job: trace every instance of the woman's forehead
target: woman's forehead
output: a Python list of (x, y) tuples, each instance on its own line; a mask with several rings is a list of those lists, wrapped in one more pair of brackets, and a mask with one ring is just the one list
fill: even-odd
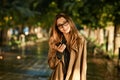
[(61, 17), (57, 19), (57, 23), (60, 24), (66, 21), (67, 20), (63, 17)]

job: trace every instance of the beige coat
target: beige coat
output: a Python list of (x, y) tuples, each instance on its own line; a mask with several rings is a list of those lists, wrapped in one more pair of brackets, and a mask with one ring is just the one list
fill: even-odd
[[(68, 68), (67, 73), (65, 80), (86, 80), (87, 63), (87, 59), (86, 55), (87, 57), (86, 53), (87, 55), (86, 46), (86, 42), (84, 38), (83, 37), (81, 41), (80, 39), (80, 43), (79, 45), (75, 42), (72, 47), (71, 50), (70, 55), (70, 59)], [(56, 55), (56, 51), (55, 50), (50, 48), (49, 50), (48, 57), (48, 63), (51, 69), (53, 69), (52, 76), (51, 74), (50, 80), (64, 80), (63, 67), (64, 60), (58, 60)]]

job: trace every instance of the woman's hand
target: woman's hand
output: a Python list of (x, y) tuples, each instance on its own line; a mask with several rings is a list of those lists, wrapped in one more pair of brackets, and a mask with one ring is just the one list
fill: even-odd
[(65, 51), (66, 45), (65, 44), (61, 44), (57, 46), (56, 45), (56, 50), (61, 53), (63, 53), (64, 49)]

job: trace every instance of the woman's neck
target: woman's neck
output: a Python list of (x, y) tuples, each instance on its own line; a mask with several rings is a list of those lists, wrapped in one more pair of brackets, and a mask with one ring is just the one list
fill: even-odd
[(69, 34), (64, 34), (64, 36), (67, 42), (69, 42), (70, 37)]

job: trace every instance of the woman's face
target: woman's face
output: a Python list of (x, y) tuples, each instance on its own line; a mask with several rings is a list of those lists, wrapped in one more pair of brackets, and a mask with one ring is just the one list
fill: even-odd
[(60, 31), (64, 34), (71, 32), (70, 31), (70, 26), (68, 22), (64, 17), (61, 17), (57, 19), (57, 26)]

